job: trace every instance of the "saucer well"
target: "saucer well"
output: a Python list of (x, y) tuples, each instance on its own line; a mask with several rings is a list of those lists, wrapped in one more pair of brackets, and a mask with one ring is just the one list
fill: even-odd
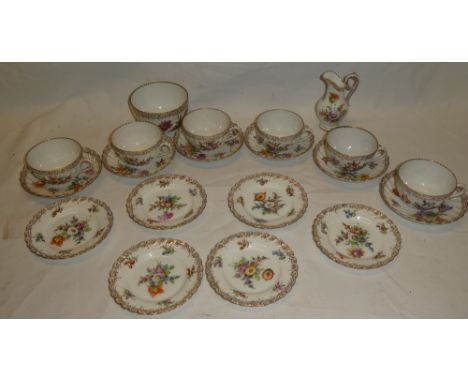
[(356, 269), (371, 269), (381, 267), (392, 261), (398, 255), (401, 245), (401, 236), (397, 227), (386, 215), (376, 209), (360, 204), (338, 204), (324, 210), (318, 214), (313, 223), (312, 230), (313, 239), (320, 250), (332, 260), (344, 266)]
[[(267, 159), (276, 160), (285, 160), (301, 156), (309, 150), (313, 145), (314, 141), (314, 137), (310, 129), (306, 128), (308, 132), (304, 133), (296, 139), (297, 143), (290, 144), (292, 148), (287, 147), (290, 145), (278, 143), (273, 146), (267, 147), (262, 143), (262, 138), (257, 136), (255, 133), (253, 124), (246, 129), (245, 135), (245, 143), (249, 150), (253, 152), (256, 155)], [(309, 135), (309, 140), (304, 136)]]
[(59, 184), (55, 185), (47, 184), (40, 180), (30, 173), (28, 169), (24, 166), (20, 175), (20, 183), (25, 191), (33, 195), (46, 198), (57, 198), (70, 196), (84, 189), (94, 182), (101, 172), (102, 166), (100, 157), (94, 150), (87, 148), (83, 148), (83, 157), (79, 165), (81, 170), (79, 174), (72, 180), (63, 184)]
[(242, 147), (243, 141), (242, 133), (238, 136), (227, 140), (217, 147), (209, 150), (196, 150), (194, 146), (189, 143), (183, 133), (178, 129), (174, 138), (178, 153), (187, 158), (195, 161), (208, 162), (218, 161), (229, 157), (235, 154)]
[(277, 301), (285, 296), (294, 286), (298, 273), (297, 261), (292, 250), (280, 239), (270, 234), (258, 232), (242, 232), (230, 236), (218, 242), (210, 252), (206, 262), (206, 274), (210, 285), (216, 293), (226, 300), (238, 305), (252, 307), (266, 306)]
[(301, 185), (294, 179), (280, 174), (270, 173), (259, 173), (243, 178), (232, 187), (228, 196), (228, 204), (231, 211), (235, 217), (246, 224), (259, 228), (277, 228), (286, 226), (293, 223), (302, 217), (307, 209), (308, 203), (307, 194)]
[(192, 221), (202, 213), (206, 205), (207, 198), (204, 188), (195, 180), (189, 177), (180, 175), (166, 175), (149, 179), (141, 183), (134, 188), (129, 195), (126, 202), (126, 206), (128, 214), (136, 223), (145, 227), (160, 230), (172, 229), (186, 224)]
[(325, 152), (323, 139), (314, 147), (312, 156), (318, 168), (327, 175), (340, 181), (353, 182), (363, 182), (375, 179), (385, 173), (389, 165), (389, 159), (388, 154), (375, 161), (369, 162), (363, 167), (356, 166), (351, 168), (345, 167), (339, 168), (333, 165)]
[(164, 141), (171, 147), (169, 152), (153, 159), (147, 164), (143, 166), (131, 166), (124, 162), (119, 158), (117, 156), (111, 146), (107, 145), (103, 151), (102, 156), (103, 166), (109, 171), (119, 176), (133, 178), (146, 177), (157, 174), (170, 164), (175, 154), (175, 147), (173, 141), (170, 137), (163, 136)]
[(89, 197), (78, 197), (57, 202), (37, 212), (27, 225), (24, 236), (27, 246), (33, 253), (44, 258), (53, 259), (62, 259), (74, 257), (89, 251), (101, 242), (108, 235), (113, 223), (113, 215), (109, 207), (102, 201)]
[(404, 201), (400, 196), (394, 185), (394, 171), (387, 174), (381, 181), (379, 190), (382, 198), (386, 205), (394, 212), (404, 219), (417, 223), (429, 225), (441, 225), (451, 223), (463, 217), (468, 209), (468, 196), (464, 194), (444, 202), (441, 206), (433, 208), (430, 206), (414, 206)]
[(199, 254), (188, 244), (180, 240), (168, 238), (158, 238), (139, 243), (126, 250), (114, 263), (110, 271), (108, 283), (110, 292), (116, 303), (123, 308), (135, 313), (151, 315), (164, 313), (174, 309), (183, 304), (198, 290), (203, 276), (203, 266)]

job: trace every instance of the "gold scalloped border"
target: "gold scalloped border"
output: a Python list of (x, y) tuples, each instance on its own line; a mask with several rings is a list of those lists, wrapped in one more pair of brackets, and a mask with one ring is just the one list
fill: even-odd
[(89, 155), (96, 165), (97, 169), (94, 176), (90, 178), (88, 182), (78, 190), (71, 190), (64, 193), (58, 193), (54, 195), (45, 195), (37, 193), (30, 189), (26, 181), (28, 173), (34, 176), (33, 174), (29, 172), (28, 167), (24, 166), (20, 174), (19, 180), (20, 184), (25, 191), (32, 195), (44, 198), (52, 199), (65, 197), (70, 196), (82, 191), (90, 185), (97, 179), (101, 172), (102, 168), (102, 163), (101, 158), (97, 152), (89, 148), (85, 147), (83, 150), (83, 156), (82, 160), (88, 160), (84, 158), (84, 154)]
[[(75, 257), (89, 251), (94, 248), (106, 238), (113, 225), (113, 214), (111, 210), (107, 205), (107, 204), (100, 200), (92, 197), (77, 197), (73, 198), (69, 198), (50, 205), (42, 209), (34, 215), (26, 227), (24, 234), (24, 239), (26, 244), (30, 251), (39, 256), (48, 259), (65, 259)], [(58, 207), (59, 206), (70, 203), (79, 203), (84, 201), (94, 203), (106, 210), (107, 224), (106, 230), (102, 233), (100, 238), (91, 246), (86, 247), (75, 253), (68, 253), (64, 254), (50, 255), (38, 249), (33, 243), (31, 233), (33, 225), (47, 212)]]
[[(234, 124), (237, 128), (239, 132), (238, 136), (240, 140), (240, 142), (238, 146), (235, 150), (229, 152), (229, 155), (224, 156), (223, 158), (218, 158), (220, 159), (213, 157), (210, 158), (206, 157), (205, 159), (201, 160), (194, 157), (185, 155), (185, 153), (180, 149), (178, 145), (181, 133), (180, 129), (177, 129), (176, 134), (175, 132), (174, 140), (177, 152), (184, 157), (190, 160), (192, 160), (198, 162), (212, 162), (221, 161), (230, 157), (237, 153), (242, 147), (245, 141), (244, 137), (244, 133), (242, 131), (238, 126), (239, 125)], [(187, 144), (190, 144), (187, 140)]]
[(254, 128), (252, 123), (250, 126), (248, 126), (244, 134), (244, 139), (246, 147), (255, 155), (269, 160), (280, 161), (285, 161), (293, 159), (299, 157), (303, 155), (309, 151), (314, 144), (315, 140), (315, 137), (310, 127), (308, 128), (311, 133), (309, 141), (311, 142), (306, 146), (307, 148), (299, 154), (293, 153), (290, 158), (277, 158), (262, 154), (254, 149), (251, 145), (249, 141), (250, 136), (253, 140), (254, 138), (252, 135)]
[[(401, 235), (396, 225), (386, 215), (372, 207), (366, 205), (353, 203), (343, 203), (334, 205), (323, 210), (316, 216), (312, 225), (312, 236), (318, 248), (329, 258), (339, 264), (350, 268), (366, 270), (382, 267), (392, 261), (398, 254), (400, 250), (402, 241), (401, 239)], [(334, 212), (345, 207), (356, 209), (362, 209), (371, 212), (376, 216), (385, 220), (391, 228), (391, 230), (395, 237), (396, 243), (392, 250), (391, 254), (383, 260), (381, 260), (369, 265), (365, 265), (356, 263), (352, 263), (343, 260), (323, 246), (320, 239), (318, 231), (318, 226), (321, 220), (330, 212)], [(353, 262), (353, 259), (349, 260)]]
[[(282, 174), (269, 172), (264, 172), (262, 173), (257, 173), (243, 178), (236, 182), (229, 192), (227, 199), (229, 208), (231, 212), (237, 219), (246, 224), (257, 228), (268, 229), (281, 228), (292, 224), (299, 220), (305, 213), (308, 206), (308, 198), (306, 192), (300, 183), (293, 178)], [(292, 184), (300, 190), (303, 206), (294, 219), (283, 223), (274, 225), (262, 223), (251, 222), (244, 218), (236, 211), (233, 198), (234, 194), (244, 182), (260, 177), (271, 177), (277, 179), (285, 180)]]
[[(281, 239), (273, 235), (263, 232), (246, 231), (233, 234), (219, 241), (211, 250), (206, 260), (205, 271), (208, 281), (212, 289), (220, 296), (224, 299), (234, 304), (247, 307), (262, 307), (274, 303), (284, 297), (292, 288), (295, 284), (298, 274), (298, 267), (297, 260), (291, 248)], [(222, 250), (230, 241), (240, 238), (249, 238), (252, 237), (257, 237), (274, 243), (279, 246), (286, 254), (291, 264), (291, 269), (290, 280), (285, 289), (274, 297), (266, 300), (244, 301), (222, 291), (213, 275), (211, 271), (214, 259), (218, 251)]]
[[(201, 283), (203, 276), (203, 263), (197, 251), (187, 243), (181, 240), (170, 238), (157, 238), (140, 242), (124, 251), (117, 259), (114, 263), (109, 273), (108, 282), (108, 288), (112, 297), (118, 305), (127, 310), (134, 313), (150, 315), (164, 313), (172, 310), (182, 305), (195, 294)], [(169, 244), (174, 245), (187, 251), (189, 255), (193, 258), (197, 266), (196, 275), (196, 280), (195, 284), (181, 300), (175, 303), (155, 309), (138, 308), (131, 305), (126, 302), (117, 291), (115, 287), (117, 281), (119, 268), (124, 260), (131, 256), (138, 249), (151, 246), (156, 244)]]
[[(191, 222), (201, 215), (205, 208), (207, 203), (207, 195), (203, 186), (193, 178), (183, 175), (169, 174), (171, 175), (161, 175), (142, 182), (135, 186), (128, 196), (126, 202), (126, 210), (131, 219), (141, 226), (157, 230), (167, 230), (174, 229), (187, 224)], [(140, 189), (149, 184), (151, 184), (162, 179), (166, 179), (171, 180), (175, 179), (179, 180), (183, 180), (199, 189), (200, 195), (202, 198), (202, 203), (198, 210), (188, 219), (178, 224), (169, 227), (162, 225), (151, 225), (135, 216), (133, 209), (132, 201)]]
[(368, 182), (377, 178), (383, 175), (387, 170), (389, 166), (389, 159), (388, 152), (385, 158), (385, 162), (382, 170), (376, 175), (365, 180), (360, 180), (352, 179), (349, 177), (345, 177), (341, 178), (332, 173), (327, 171), (322, 165), (320, 160), (318, 158), (318, 153), (320, 149), (323, 145), (323, 140), (320, 140), (316, 145), (313, 150), (312, 155), (314, 161), (317, 167), (325, 174), (337, 180), (345, 182), (354, 183), (361, 183)]
[(461, 196), (461, 205), (462, 205), (460, 213), (454, 217), (454, 219), (440, 223), (428, 223), (423, 221), (419, 221), (410, 217), (410, 216), (404, 214), (395, 208), (387, 199), (385, 195), (385, 184), (392, 179), (389, 179), (393, 176), (395, 169), (387, 174), (381, 180), (379, 186), (379, 192), (382, 199), (387, 207), (402, 218), (408, 221), (419, 224), (430, 226), (438, 226), (452, 223), (462, 218), (468, 210), (468, 196), (465, 194)]
[[(124, 175), (119, 173), (112, 170), (108, 162), (109, 151), (113, 150), (110, 144), (106, 145), (102, 153), (102, 161), (103, 165), (106, 169), (108, 171), (115, 175), (120, 176), (124, 178), (144, 178), (155, 175), (160, 172), (168, 166), (172, 161), (174, 157), (176, 152), (176, 148), (172, 138), (171, 138), (163, 134), (163, 140), (171, 146), (171, 153), (169, 157), (168, 155), (169, 160), (162, 166), (158, 168), (153, 172), (148, 175), (143, 176), (139, 175)], [(135, 168), (138, 166), (129, 166)], [(164, 154), (161, 158), (165, 157)], [(119, 160), (121, 159), (116, 159)]]

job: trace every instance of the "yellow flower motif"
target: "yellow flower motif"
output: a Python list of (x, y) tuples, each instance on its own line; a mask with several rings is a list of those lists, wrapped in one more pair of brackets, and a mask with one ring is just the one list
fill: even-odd
[(253, 276), (256, 272), (256, 266), (254, 265), (250, 265), (250, 266), (246, 268), (245, 273), (245, 275), (249, 276)]
[(369, 179), (369, 175), (367, 174), (361, 174), (357, 177), (361, 180), (365, 180)]
[(266, 196), (266, 193), (264, 192), (260, 192), (255, 194), (255, 199), (256, 201), (260, 201), (260, 202), (265, 200)]

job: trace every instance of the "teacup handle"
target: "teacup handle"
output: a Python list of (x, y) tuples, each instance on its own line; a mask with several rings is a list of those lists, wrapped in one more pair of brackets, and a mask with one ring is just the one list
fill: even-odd
[(164, 156), (165, 156), (171, 152), (171, 145), (165, 141), (161, 143), (161, 144), (158, 151), (160, 152), (159, 155), (155, 156), (154, 160), (155, 159), (158, 159)]
[(386, 148), (379, 144), (378, 148), (375, 154), (372, 159), (375, 160), (379, 160), (387, 156), (387, 152)]
[(303, 133), (300, 135), (305, 135), (304, 137), (300, 138), (296, 141), (297, 143), (305, 141), (310, 141), (311, 139), (313, 143), (314, 137), (313, 133), (311, 129), (308, 125), (304, 125)]
[(230, 129), (230, 135), (226, 141), (224, 142), (229, 142), (229, 141), (237, 138), (240, 136), (242, 136), (242, 132), (238, 125), (236, 123), (232, 123), (229, 129)]
[(465, 189), (465, 186), (460, 184), (458, 184), (454, 192), (449, 198), (450, 199), (456, 198), (461, 196), (466, 193)]

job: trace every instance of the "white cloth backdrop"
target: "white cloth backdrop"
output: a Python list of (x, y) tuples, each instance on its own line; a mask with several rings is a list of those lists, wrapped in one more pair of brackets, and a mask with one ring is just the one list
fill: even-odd
[[(433, 158), (449, 166), (457, 175), (460, 183), (468, 184), (468, 65), (462, 64), (345, 63), (341, 64), (228, 63), (224, 64), (163, 63), (159, 64), (0, 64), (1, 172), (0, 317), (97, 317), (120, 318), (137, 317), (116, 305), (107, 290), (108, 272), (113, 262), (125, 249), (142, 240), (159, 236), (174, 237), (186, 241), (198, 251), (204, 261), (215, 242), (233, 233), (253, 229), (234, 219), (227, 206), (226, 199), (230, 187), (241, 177), (260, 171), (274, 171), (293, 176), (306, 188), (310, 205), (303, 218), (290, 227), (268, 231), (281, 238), (292, 247), (298, 260), (299, 274), (296, 285), (283, 300), (264, 308), (242, 308), (223, 300), (212, 291), (205, 277), (199, 290), (184, 306), (160, 317), (180, 318), (377, 317), (468, 317), (468, 217), (447, 227), (427, 227), (407, 222), (396, 215), (385, 206), (378, 193), (378, 181), (358, 186), (335, 181), (322, 174), (314, 164), (310, 151), (302, 157), (291, 161), (271, 162), (257, 158), (245, 147), (226, 163), (206, 165), (191, 162), (177, 154), (173, 161), (163, 172), (192, 175), (207, 189), (208, 203), (201, 217), (190, 224), (173, 231), (161, 232), (140, 227), (128, 217), (125, 208), (126, 197), (138, 180), (127, 180), (103, 170), (96, 182), (78, 195), (92, 196), (105, 201), (113, 210), (115, 221), (109, 237), (89, 254), (65, 261), (47, 261), (30, 253), (23, 241), (24, 228), (33, 214), (53, 201), (31, 196), (21, 189), (18, 179), (26, 150), (38, 141), (55, 136), (68, 136), (99, 152), (105, 147), (109, 134), (116, 126), (132, 119), (127, 106), (127, 95), (139, 84), (153, 80), (170, 80), (183, 84), (189, 91), (191, 108), (210, 106), (225, 110), (244, 129), (258, 113), (271, 108), (288, 108), (299, 113), (313, 129), (317, 141), (323, 136), (314, 113), (314, 104), (324, 91), (319, 79), (320, 73), (330, 68), (342, 75), (355, 71), (361, 76), (361, 84), (351, 101), (351, 108), (346, 123), (364, 127), (375, 133), (390, 154), (390, 171), (401, 161), (413, 157)], [(311, 222), (322, 209), (339, 202), (361, 202), (381, 210), (397, 224), (402, 236), (402, 248), (396, 260), (384, 268), (371, 271), (355, 271), (335, 264), (319, 251), (311, 237)]]

